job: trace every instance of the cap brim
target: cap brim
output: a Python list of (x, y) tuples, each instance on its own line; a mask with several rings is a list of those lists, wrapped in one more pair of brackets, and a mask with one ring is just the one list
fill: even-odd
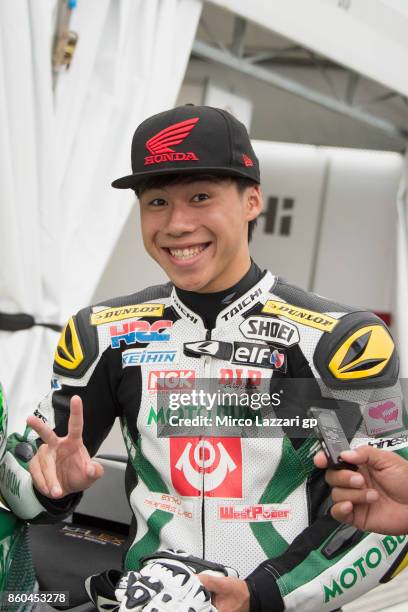
[(180, 174), (188, 174), (192, 175), (197, 174), (210, 174), (224, 176), (233, 176), (250, 179), (260, 184), (260, 178), (253, 175), (243, 169), (242, 171), (225, 167), (206, 167), (184, 168), (168, 168), (159, 170), (152, 170), (144, 172), (132, 174), (116, 179), (111, 183), (112, 187), (119, 189), (125, 189), (130, 188), (134, 189), (142, 182), (154, 176), (160, 176)]

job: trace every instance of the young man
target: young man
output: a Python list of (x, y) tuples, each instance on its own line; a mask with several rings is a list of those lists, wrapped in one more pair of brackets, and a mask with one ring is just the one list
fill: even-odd
[[(6, 466), (26, 485), (24, 498), (17, 499), (3, 481), (3, 491), (10, 505), (28, 518), (55, 517), (71, 512), (83, 491), (102, 475), (102, 467), (91, 459), (119, 416), (129, 457), (125, 484), (134, 516), (125, 568), (137, 571), (120, 590), (127, 592), (120, 609), (210, 610), (211, 602), (197, 587), (199, 571), (216, 568), (225, 577), (199, 576), (213, 594), (213, 602), (220, 612), (333, 610), (389, 578), (407, 551), (404, 538), (384, 542), (383, 536), (346, 529), (330, 516), (329, 488), (312, 462), (317, 440), (303, 428), (310, 405), (336, 409), (351, 438), (361, 422), (360, 405), (398, 395), (398, 360), (390, 334), (381, 321), (370, 312), (358, 311), (294, 287), (250, 261), (248, 238), (262, 206), (258, 163), (244, 126), (228, 113), (215, 108), (187, 105), (150, 117), (137, 128), (132, 143), (132, 174), (114, 182), (113, 187), (134, 189), (139, 197), (143, 239), (146, 250), (166, 272), (171, 282), (83, 309), (68, 322), (55, 353), (53, 389), (28, 423), (43, 440), (29, 466), (34, 489), (23, 466), (9, 452)], [(171, 413), (162, 396), (200, 379), (215, 380), (222, 386), (244, 383), (251, 399), (261, 382), (278, 401), (259, 411), (270, 425), (237, 435), (234, 427), (220, 431), (206, 427), (174, 431), (172, 436), (158, 435), (158, 426)], [(194, 417), (202, 406), (181, 406), (176, 415)], [(239, 579), (228, 574), (223, 565), (238, 569)], [(245, 416), (255, 418), (256, 408), (249, 406)], [(163, 552), (170, 547), (185, 553)], [(166, 388), (166, 376), (171, 373), (170, 386)]]

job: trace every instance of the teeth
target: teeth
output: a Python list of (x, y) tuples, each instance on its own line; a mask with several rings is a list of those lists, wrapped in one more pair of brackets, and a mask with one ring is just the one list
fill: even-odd
[(179, 249), (174, 249), (170, 248), (169, 250), (172, 256), (178, 259), (187, 259), (192, 258), (192, 257), (197, 255), (206, 248), (205, 245), (198, 245), (200, 246), (189, 247), (191, 248)]

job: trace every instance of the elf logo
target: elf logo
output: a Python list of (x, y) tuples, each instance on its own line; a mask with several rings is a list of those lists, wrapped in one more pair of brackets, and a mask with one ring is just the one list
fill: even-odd
[(288, 322), (283, 322), (276, 318), (266, 317), (257, 317), (253, 316), (248, 318), (240, 325), (240, 329), (244, 336), (249, 339), (269, 341), (288, 347), (292, 346), (298, 343), (300, 339), (298, 330), (296, 326)]
[(242, 457), (241, 442), (239, 438), (210, 438), (205, 440), (196, 438), (170, 438), (170, 455), (172, 484), (181, 496), (196, 497), (203, 495), (211, 497), (230, 498), (242, 498)]
[(267, 346), (263, 344), (259, 344), (242, 342), (234, 342), (234, 349), (232, 363), (242, 365), (252, 365), (286, 372), (287, 366), (286, 353), (271, 346)]
[(189, 389), (194, 386), (195, 376), (195, 370), (162, 370), (160, 371), (152, 371), (149, 373), (148, 386), (149, 391), (171, 391), (183, 389)]

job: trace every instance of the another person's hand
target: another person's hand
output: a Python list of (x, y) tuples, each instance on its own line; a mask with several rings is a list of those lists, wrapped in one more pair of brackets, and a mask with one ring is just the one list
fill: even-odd
[(103, 467), (97, 462), (92, 460), (83, 442), (82, 436), (83, 430), (83, 405), (80, 396), (72, 396), (70, 403), (70, 415), (68, 423), (68, 434), (64, 437), (58, 437), (51, 427), (35, 416), (28, 417), (27, 423), (40, 437), (44, 442), (39, 448), (36, 454), (29, 463), (29, 469), (34, 485), (38, 491), (49, 498), (58, 499), (72, 493), (82, 491), (88, 488), (103, 475)]
[[(345, 469), (338, 470), (328, 469), (326, 473), (326, 480), (332, 488), (332, 497), (334, 504), (331, 509), (332, 516), (338, 521), (352, 524), (361, 530), (387, 534), (396, 535), (408, 533), (408, 461), (393, 452), (385, 451), (369, 446), (363, 446), (351, 451), (346, 451), (341, 454), (342, 459), (359, 467), (358, 472)], [(327, 460), (324, 452), (319, 452), (314, 459), (315, 465), (323, 469), (327, 468)]]
[(218, 612), (250, 612), (250, 596), (248, 587), (245, 581), (234, 577), (217, 577), (199, 573), (198, 577), (204, 586), (212, 595), (212, 601)]

